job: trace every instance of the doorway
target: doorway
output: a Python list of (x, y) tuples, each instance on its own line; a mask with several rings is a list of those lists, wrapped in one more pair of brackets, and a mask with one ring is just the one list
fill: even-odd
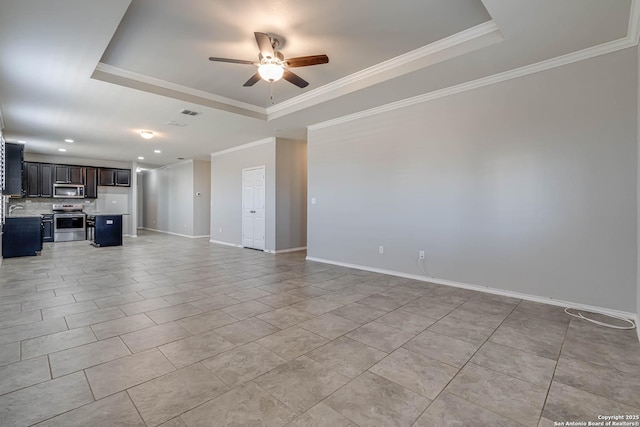
[(242, 243), (243, 247), (261, 250), (265, 250), (265, 166), (243, 169), (242, 174), (242, 184), (243, 188), (242, 199)]

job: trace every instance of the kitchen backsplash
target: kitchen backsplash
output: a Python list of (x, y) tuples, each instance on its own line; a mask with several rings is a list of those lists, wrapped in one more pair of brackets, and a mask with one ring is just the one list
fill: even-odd
[(16, 214), (24, 215), (29, 214), (41, 214), (52, 213), (52, 204), (67, 204), (72, 203), (74, 204), (83, 203), (83, 210), (88, 213), (97, 212), (97, 205), (96, 203), (97, 199), (74, 199), (52, 198), (22, 199), (12, 198), (9, 201), (9, 206), (15, 205), (19, 205), (24, 208), (16, 211)]

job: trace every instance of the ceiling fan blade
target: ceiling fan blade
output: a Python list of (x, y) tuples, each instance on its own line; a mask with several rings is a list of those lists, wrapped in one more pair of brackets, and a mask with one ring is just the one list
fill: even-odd
[(270, 36), (266, 33), (254, 32), (255, 37), (262, 57), (269, 58), (274, 58), (275, 56), (274, 50), (272, 45)]
[(296, 74), (286, 69), (284, 71), (283, 78), (293, 84), (301, 88), (303, 88), (309, 85), (309, 83), (300, 77)]
[(259, 73), (256, 73), (248, 80), (242, 85), (245, 87), (249, 87), (255, 85), (260, 79), (261, 81), (261, 75), (260, 77)]
[(253, 61), (242, 60), (225, 58), (211, 57), (209, 57), (209, 60), (215, 62), (221, 62), (232, 63), (241, 64), (254, 65)]
[(299, 67), (310, 66), (314, 65), (325, 64), (329, 62), (329, 59), (327, 55), (314, 55), (310, 56), (291, 58), (286, 59), (285, 62), (287, 67)]

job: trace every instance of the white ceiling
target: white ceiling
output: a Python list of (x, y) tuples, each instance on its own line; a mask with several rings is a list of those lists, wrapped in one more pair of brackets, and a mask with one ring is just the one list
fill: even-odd
[[(207, 159), (209, 153), (270, 136), (306, 138), (306, 126), (387, 103), (457, 85), (627, 37), (632, 0), (603, 1), (597, 0), (404, 0), (396, 3), (370, 0), (281, 0), (277, 1), (239, 0), (109, 0), (11, 0), (0, 3), (0, 101), (6, 141), (26, 140), (26, 152), (58, 155), (58, 148), (66, 148), (69, 156), (130, 161), (144, 155), (144, 163), (163, 165), (175, 162), (177, 157)], [(253, 66), (209, 62), (208, 56), (258, 60), (253, 31), (275, 33), (287, 39), (282, 51), (288, 57), (327, 53), (331, 63), (293, 70), (311, 83), (303, 90), (283, 80), (274, 84), (275, 106), (269, 100), (269, 85), (263, 81), (248, 89), (241, 86), (255, 71)], [(157, 135), (151, 142), (140, 139), (138, 130), (151, 128)], [(183, 107), (203, 113), (195, 118), (178, 114)], [(186, 127), (168, 126), (170, 120), (186, 123)], [(76, 140), (72, 145), (62, 142), (66, 137)]]

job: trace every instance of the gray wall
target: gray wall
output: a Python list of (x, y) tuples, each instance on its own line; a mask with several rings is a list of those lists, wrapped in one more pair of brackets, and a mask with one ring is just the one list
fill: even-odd
[(193, 199), (194, 207), (194, 236), (210, 236), (210, 212), (211, 190), (211, 163), (207, 161), (194, 160), (193, 165), (194, 187)]
[[(419, 275), (417, 251), (426, 250), (428, 276), (469, 284), (486, 286), (630, 312), (636, 311), (637, 219), (637, 49), (632, 48), (525, 77), (329, 127), (308, 131), (308, 196), (317, 198), (317, 205), (309, 205), (308, 230), (308, 256)], [(385, 245), (384, 255), (378, 254), (378, 245)]]
[(275, 221), (276, 149), (275, 138), (271, 138), (269, 142), (234, 151), (221, 154), (213, 153), (211, 159), (211, 240), (238, 245), (242, 245), (242, 169), (265, 165), (265, 176), (266, 184), (265, 193), (266, 221), (265, 250), (275, 250)]
[(307, 192), (307, 152), (306, 141), (300, 141), (276, 138), (276, 250), (280, 250), (304, 247), (306, 246), (307, 210), (306, 202)]
[(143, 180), (144, 228), (168, 232), (188, 236), (194, 236), (194, 208), (193, 195), (194, 183), (193, 162), (189, 160), (165, 167), (152, 170), (145, 173)]

